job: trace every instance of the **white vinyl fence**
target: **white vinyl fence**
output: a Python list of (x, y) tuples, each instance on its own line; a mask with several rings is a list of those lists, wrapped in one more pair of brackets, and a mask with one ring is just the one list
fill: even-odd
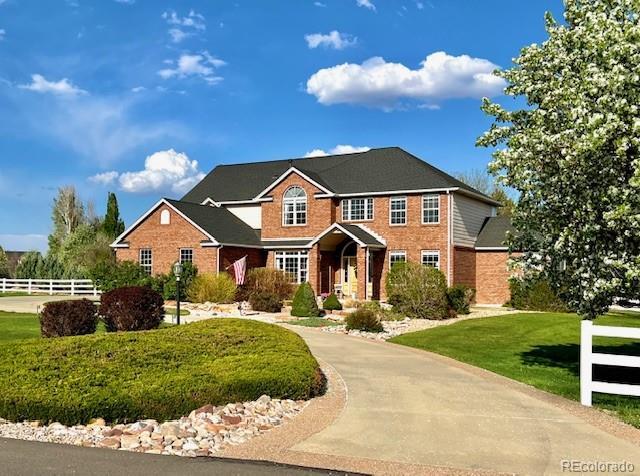
[(94, 285), (92, 281), (88, 280), (59, 279), (55, 280), (39, 279), (12, 279), (2, 278), (0, 281), (0, 292), (8, 292), (17, 291), (26, 292), (29, 294), (45, 294), (52, 295), (56, 294), (67, 295), (88, 295), (97, 296), (101, 293)]
[(595, 326), (592, 321), (583, 320), (581, 324), (580, 376), (581, 396), (581, 403), (586, 406), (592, 406), (592, 392), (633, 396), (640, 396), (640, 385), (633, 385), (594, 381), (592, 374), (594, 364), (625, 367), (640, 368), (640, 357), (614, 354), (593, 353), (593, 337), (597, 336), (636, 339), (640, 340), (640, 328), (601, 326)]

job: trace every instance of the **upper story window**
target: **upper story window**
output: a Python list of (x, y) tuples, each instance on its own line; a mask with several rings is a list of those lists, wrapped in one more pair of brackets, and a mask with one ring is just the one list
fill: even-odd
[(160, 224), (163, 225), (169, 225), (170, 223), (170, 214), (169, 210), (165, 210), (162, 210), (160, 217)]
[(139, 249), (139, 262), (140, 266), (144, 269), (147, 274), (151, 275), (152, 273), (153, 264), (152, 249)]
[(351, 199), (343, 199), (341, 203), (342, 211), (342, 217), (343, 221), (358, 221), (373, 220), (373, 198), (353, 198)]
[(283, 199), (283, 225), (287, 226), (300, 225), (305, 225), (307, 222), (307, 196), (305, 190), (298, 186), (292, 186), (285, 191)]
[(422, 224), (438, 224), (439, 220), (440, 196), (437, 194), (431, 194), (429, 195), (424, 195), (422, 198)]
[(403, 225), (407, 223), (407, 197), (392, 197), (390, 200), (390, 225)]
[(193, 261), (193, 249), (189, 248), (181, 248), (180, 251), (180, 263), (184, 264), (185, 263), (192, 263)]

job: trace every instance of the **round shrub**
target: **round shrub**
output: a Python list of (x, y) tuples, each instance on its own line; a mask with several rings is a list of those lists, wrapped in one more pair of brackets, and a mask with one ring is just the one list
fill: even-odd
[[(185, 262), (183, 265), (183, 269), (181, 277), (181, 298), (183, 300), (193, 280), (197, 275), (198, 271), (196, 266), (189, 262)], [(165, 300), (177, 300), (177, 294), (176, 279), (172, 266), (170, 273), (166, 275), (161, 289), (159, 290)]]
[(395, 310), (411, 318), (436, 319), (445, 319), (451, 317), (448, 304), (446, 280), (444, 274), (439, 270), (435, 268), (416, 263), (407, 262), (393, 266), (386, 279), (386, 289), (389, 302), (393, 305)]
[(337, 310), (342, 310), (342, 305), (339, 301), (335, 293), (332, 293), (324, 300), (323, 305), (323, 309), (326, 310), (330, 311)]
[(470, 314), (470, 306), (475, 297), (476, 291), (474, 288), (461, 284), (457, 284), (447, 289), (447, 295), (450, 306), (459, 314)]
[(256, 311), (276, 313), (281, 312), (283, 305), (283, 301), (275, 294), (265, 291), (253, 292), (249, 297), (249, 301), (251, 308)]
[(547, 280), (540, 276), (528, 276), (526, 277), (517, 277), (511, 278), (509, 282), (510, 292), (510, 300), (509, 305), (516, 309), (550, 312), (571, 312), (568, 304), (562, 300), (552, 288)]
[(291, 315), (298, 317), (318, 317), (320, 314), (315, 294), (309, 282), (304, 282), (299, 286), (293, 299)]
[(104, 334), (55, 339), (31, 339), (0, 345), (0, 415), (12, 421), (37, 420), (44, 422), (58, 421), (68, 425), (85, 423), (94, 418), (103, 417), (107, 422), (116, 423), (151, 418), (159, 421), (177, 419), (206, 404), (223, 405), (232, 402), (255, 400), (263, 394), (276, 398), (307, 399), (318, 395), (323, 389), (323, 379), (318, 364), (305, 343), (298, 335), (279, 326), (244, 319), (214, 319), (191, 324), (169, 327), (147, 332)]
[(57, 301), (46, 303), (42, 312), (39, 317), (40, 322), (41, 334), (44, 337), (51, 337), (74, 336), (90, 334), (94, 333), (96, 329), (98, 320), (96, 307), (94, 303), (86, 299), (76, 300)]
[(220, 273), (218, 274), (205, 274), (197, 275), (192, 281), (187, 291), (187, 296), (190, 301), (196, 303), (212, 302), (217, 303), (233, 303), (235, 299), (237, 287), (233, 278), (227, 273)]
[(158, 327), (164, 318), (164, 300), (159, 293), (147, 287), (124, 287), (102, 294), (101, 299), (99, 313), (108, 332), (125, 331), (134, 331), (154, 329)]
[(89, 270), (89, 276), (94, 282), (97, 287), (103, 292), (108, 292), (121, 287), (130, 286), (146, 286), (152, 284), (152, 279), (142, 267), (137, 263), (130, 261), (119, 261), (115, 263), (100, 262), (96, 266)]
[(359, 330), (369, 332), (382, 332), (384, 329), (382, 324), (374, 311), (366, 308), (359, 308), (345, 317), (346, 330)]

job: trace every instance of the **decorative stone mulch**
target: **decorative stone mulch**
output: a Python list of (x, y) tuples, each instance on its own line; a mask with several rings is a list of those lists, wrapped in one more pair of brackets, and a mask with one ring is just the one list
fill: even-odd
[(69, 444), (88, 447), (98, 447), (148, 453), (194, 457), (215, 455), (226, 446), (241, 444), (256, 436), (282, 424), (297, 415), (307, 403), (302, 401), (272, 399), (268, 396), (264, 395), (255, 401), (217, 406), (207, 405), (191, 412), (190, 415), (176, 420), (159, 423), (154, 420), (143, 420), (130, 424), (106, 425), (103, 419), (97, 419), (87, 425), (79, 425), (68, 427), (59, 423), (41, 425), (37, 422), (12, 423), (6, 420), (0, 419), (0, 437)]

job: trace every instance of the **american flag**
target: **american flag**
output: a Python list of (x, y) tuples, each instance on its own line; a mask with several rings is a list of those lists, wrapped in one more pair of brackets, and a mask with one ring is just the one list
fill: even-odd
[(247, 256), (246, 256), (238, 260), (233, 263), (234, 274), (235, 276), (235, 281), (237, 285), (243, 285), (245, 281), (246, 268)]

